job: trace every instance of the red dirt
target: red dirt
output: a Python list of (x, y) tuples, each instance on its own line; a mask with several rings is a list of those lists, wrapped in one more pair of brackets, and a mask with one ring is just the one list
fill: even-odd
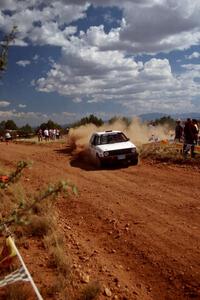
[[(200, 299), (200, 238), (199, 234), (200, 224), (200, 169), (191, 166), (163, 164), (154, 164), (147, 160), (141, 161), (139, 165), (122, 168), (97, 170), (89, 164), (77, 158), (73, 159), (66, 145), (57, 143), (45, 145), (6, 144), (1, 142), (0, 147), (1, 155), (0, 164), (14, 169), (18, 160), (33, 161), (32, 169), (24, 170), (20, 183), (31, 193), (36, 193), (42, 186), (62, 180), (68, 179), (76, 185), (79, 191), (79, 196), (58, 197), (56, 208), (59, 217), (58, 226), (60, 231), (65, 235), (67, 248), (72, 259), (75, 274), (82, 272), (90, 276), (90, 281), (97, 280), (101, 283), (102, 291), (98, 299), (108, 299), (104, 292), (106, 286), (112, 293), (110, 299), (164, 300), (191, 299)], [(47, 255), (41, 245), (41, 240), (31, 239), (29, 249), (21, 249), (26, 262), (45, 299), (72, 299), (60, 297), (48, 296), (48, 284), (51, 280), (50, 271), (46, 266)], [(86, 286), (79, 280), (71, 290)]]

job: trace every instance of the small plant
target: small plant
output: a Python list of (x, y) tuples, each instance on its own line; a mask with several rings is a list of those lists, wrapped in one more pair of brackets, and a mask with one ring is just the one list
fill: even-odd
[[(45, 289), (43, 293), (44, 296), (45, 294), (45, 292), (48, 296), (52, 296), (51, 297), (56, 294), (61, 293), (61, 296), (63, 293), (63, 297), (60, 299), (66, 299), (65, 294), (66, 282), (65, 278), (62, 274), (58, 274), (57, 279), (57, 280), (50, 285), (48, 286), (48, 290)], [(71, 298), (66, 298), (69, 299)]]
[(33, 201), (29, 204), (23, 201), (19, 203), (18, 207), (11, 212), (9, 216), (0, 222), (0, 230), (2, 230), (6, 224), (7, 225), (17, 224), (26, 225), (29, 221), (29, 217), (31, 213), (33, 213), (34, 208), (40, 203), (47, 199), (49, 199), (54, 200), (57, 195), (62, 192), (68, 193), (70, 189), (74, 194), (77, 194), (77, 190), (75, 186), (72, 184), (68, 182), (61, 181), (54, 185), (50, 185), (44, 192), (39, 193), (39, 195), (34, 198)]
[(31, 296), (33, 296), (33, 293), (30, 287), (30, 285), (26, 285), (23, 283), (24, 284), (18, 283), (16, 283), (12, 285), (8, 285), (5, 289), (5, 294), (4, 294), (2, 299), (7, 300), (26, 300), (32, 298)]
[(64, 248), (64, 238), (59, 235), (56, 231), (52, 231), (51, 233), (47, 234), (44, 238), (44, 245), (48, 250), (48, 251), (50, 254), (51, 258), (49, 262), (49, 266), (52, 267), (56, 267), (62, 275), (63, 274), (65, 277), (70, 274), (71, 270), (71, 260), (69, 256), (67, 254)]
[(33, 236), (43, 237), (44, 236), (47, 234), (52, 226), (52, 218), (49, 216), (42, 216), (32, 215), (31, 217), (30, 215), (29, 221), (26, 228), (26, 231)]
[(2, 179), (0, 183), (0, 189), (4, 189), (8, 187), (8, 185), (10, 185), (12, 183), (16, 182), (19, 178), (20, 177), (23, 170), (25, 168), (29, 165), (28, 163), (24, 161), (19, 161), (17, 165), (16, 170), (9, 175), (4, 175), (4, 177), (2, 177)]
[[(17, 165), (16, 170), (9, 175), (7, 181), (0, 184), (0, 194), (3, 200), (0, 206), (1, 209), (5, 206), (6, 210), (3, 209), (2, 213), (0, 213), (0, 233), (7, 229), (9, 229), (20, 237), (22, 241), (26, 233), (30, 234), (33, 236), (42, 237), (45, 245), (49, 253), (49, 265), (56, 269), (59, 274), (59, 282), (52, 286), (51, 293), (63, 293), (66, 286), (66, 282), (71, 274), (71, 259), (67, 254), (65, 249), (64, 240), (57, 231), (55, 221), (57, 216), (53, 205), (56, 198), (60, 193), (64, 193), (68, 195), (70, 193), (77, 194), (77, 190), (75, 186), (68, 181), (61, 181), (53, 185), (49, 185), (46, 189), (41, 190), (37, 195), (33, 197), (29, 196), (28, 200), (20, 194), (17, 200), (13, 196), (16, 191), (16, 186), (15, 184), (13, 192), (11, 183), (15, 183), (20, 176), (23, 170), (28, 164), (25, 162), (19, 162)], [(10, 287), (6, 288), (3, 299), (8, 300), (19, 300), (32, 299), (30, 293), (22, 290), (22, 285), (17, 284)], [(12, 197), (9, 201), (9, 207), (5, 200), (8, 195), (8, 199)]]
[(49, 250), (51, 257), (51, 264), (56, 267), (59, 271), (61, 273), (66, 276), (69, 275), (70, 275), (71, 269), (71, 261), (67, 255), (64, 249), (58, 246), (54, 247), (53, 247), (50, 249)]
[(98, 295), (99, 295), (101, 290), (100, 283), (97, 281), (89, 283), (83, 291), (81, 296), (80, 299), (81, 300), (93, 300), (97, 299)]

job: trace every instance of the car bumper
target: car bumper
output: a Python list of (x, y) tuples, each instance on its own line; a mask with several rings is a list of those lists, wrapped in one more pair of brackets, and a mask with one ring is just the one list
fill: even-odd
[(138, 153), (136, 152), (137, 153), (124, 154), (118, 155), (114, 155), (105, 157), (101, 157), (101, 162), (107, 164), (117, 163), (124, 162), (130, 163), (138, 160)]

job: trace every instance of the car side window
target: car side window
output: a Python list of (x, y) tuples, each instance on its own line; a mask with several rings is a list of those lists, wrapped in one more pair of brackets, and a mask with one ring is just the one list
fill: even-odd
[(97, 145), (98, 136), (97, 135), (93, 135), (91, 138), (90, 143), (92, 145)]
[(90, 144), (93, 145), (94, 140), (94, 136), (95, 135), (91, 136), (90, 140)]

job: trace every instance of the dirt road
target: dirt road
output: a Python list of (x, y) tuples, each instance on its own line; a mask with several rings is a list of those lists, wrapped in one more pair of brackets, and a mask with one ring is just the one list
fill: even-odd
[[(0, 147), (1, 154), (0, 163), (13, 168), (19, 160), (33, 161), (32, 170), (25, 170), (24, 183), (27, 189), (34, 192), (39, 188), (49, 182), (68, 179), (76, 185), (79, 191), (78, 197), (63, 198), (59, 200), (56, 207), (59, 215), (59, 228), (65, 234), (75, 268), (79, 268), (89, 275), (90, 280), (99, 280), (103, 289), (99, 299), (120, 299), (155, 300), (200, 299), (200, 197), (200, 169), (188, 166), (178, 166), (166, 164), (154, 164), (146, 160), (135, 166), (105, 170), (97, 170), (86, 162), (72, 157), (66, 145), (57, 143), (42, 146), (38, 145), (13, 144), (7, 145), (1, 142)], [(105, 287), (107, 292), (105, 296)]]

